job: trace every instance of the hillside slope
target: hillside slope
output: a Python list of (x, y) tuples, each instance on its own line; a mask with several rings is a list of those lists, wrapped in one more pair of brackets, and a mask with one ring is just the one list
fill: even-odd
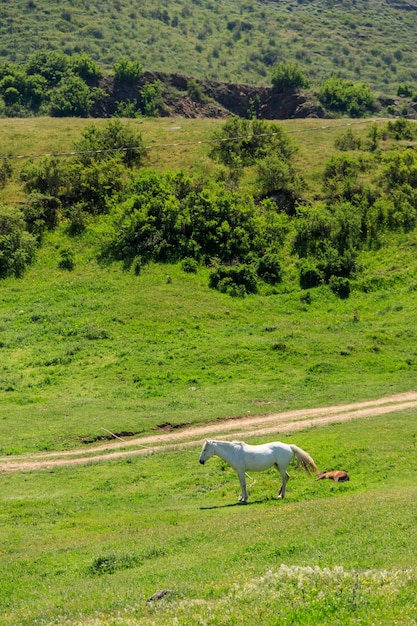
[(82, 0), (64, 0), (58, 4), (47, 0), (30, 0), (24, 4), (11, 0), (0, 5), (0, 61), (23, 61), (35, 50), (46, 47), (72, 53), (82, 50), (87, 52), (107, 70), (120, 58), (140, 59), (146, 70), (185, 74), (199, 79), (269, 86), (272, 66), (279, 61), (296, 61), (308, 75), (313, 85), (317, 85), (334, 73), (346, 78), (363, 81), (384, 96), (395, 94), (399, 83), (415, 83), (417, 75), (416, 38), (417, 3), (413, 0), (393, 0), (350, 1), (340, 4), (326, 0), (266, 2), (227, 0), (221, 3), (198, 0), (185, 0), (160, 2), (125, 0), (86, 3)]

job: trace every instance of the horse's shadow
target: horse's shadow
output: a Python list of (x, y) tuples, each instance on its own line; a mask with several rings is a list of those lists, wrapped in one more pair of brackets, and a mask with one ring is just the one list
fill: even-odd
[(200, 510), (209, 510), (225, 508), (238, 507), (243, 507), (247, 506), (263, 504), (271, 500), (268, 497), (267, 499), (261, 500), (255, 500), (248, 502), (240, 502), (238, 501), (233, 503), (218, 505), (208, 506), (204, 506), (200, 507)]

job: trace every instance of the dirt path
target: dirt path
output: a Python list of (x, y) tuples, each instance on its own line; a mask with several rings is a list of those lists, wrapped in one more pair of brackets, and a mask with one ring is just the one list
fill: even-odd
[(271, 414), (229, 419), (206, 425), (138, 438), (122, 440), (118, 438), (102, 445), (68, 451), (52, 452), (18, 456), (0, 457), (0, 472), (29, 471), (65, 466), (78, 465), (101, 461), (125, 458), (131, 456), (151, 454), (159, 451), (179, 447), (199, 446), (204, 438), (242, 439), (257, 435), (275, 434), (292, 432), (316, 425), (323, 425), (360, 418), (369, 418), (379, 415), (417, 408), (417, 390), (379, 399), (343, 405), (303, 410), (295, 410)]

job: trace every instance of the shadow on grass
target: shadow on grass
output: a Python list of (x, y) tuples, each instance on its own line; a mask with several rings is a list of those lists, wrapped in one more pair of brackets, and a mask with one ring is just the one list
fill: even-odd
[(204, 506), (200, 507), (200, 510), (208, 510), (225, 508), (236, 507), (241, 507), (255, 505), (264, 504), (271, 501), (269, 498), (267, 498), (263, 500), (256, 500), (248, 502), (242, 502), (238, 501), (233, 503), (218, 505), (208, 506)]

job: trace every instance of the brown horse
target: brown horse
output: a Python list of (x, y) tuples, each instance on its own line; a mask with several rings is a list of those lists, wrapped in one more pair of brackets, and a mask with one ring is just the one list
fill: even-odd
[(336, 482), (345, 482), (350, 480), (349, 476), (348, 475), (345, 471), (339, 470), (333, 470), (335, 471), (325, 472), (321, 472), (318, 476), (316, 480), (326, 479), (324, 478), (330, 479)]

